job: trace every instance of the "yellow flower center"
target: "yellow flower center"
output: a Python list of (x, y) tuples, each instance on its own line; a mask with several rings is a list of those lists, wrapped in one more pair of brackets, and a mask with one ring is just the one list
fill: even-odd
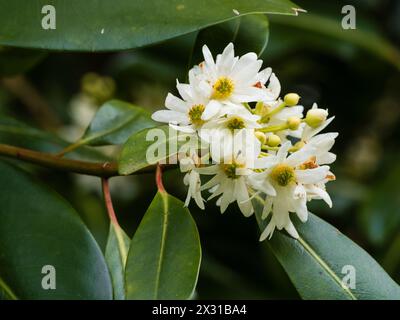
[(286, 186), (292, 182), (296, 182), (295, 172), (293, 168), (287, 165), (283, 164), (279, 164), (271, 171), (270, 176), (271, 178), (281, 186)]
[(189, 111), (188, 114), (189, 118), (191, 122), (194, 126), (198, 127), (204, 124), (205, 121), (201, 119), (201, 117), (205, 109), (205, 106), (201, 104), (197, 104), (199, 105), (193, 105)]
[(244, 119), (242, 119), (238, 117), (232, 117), (227, 121), (226, 126), (229, 129), (233, 131), (233, 130), (237, 130), (245, 128), (245, 124), (243, 120)]
[(224, 164), (223, 166), (223, 170), (227, 177), (231, 179), (236, 179), (240, 176), (238, 174), (237, 176), (236, 170), (243, 167), (243, 165), (234, 162), (230, 164)]
[(213, 88), (213, 93), (212, 97), (215, 99), (222, 100), (228, 98), (232, 93), (234, 89), (234, 86), (233, 81), (226, 77), (221, 77), (214, 83)]

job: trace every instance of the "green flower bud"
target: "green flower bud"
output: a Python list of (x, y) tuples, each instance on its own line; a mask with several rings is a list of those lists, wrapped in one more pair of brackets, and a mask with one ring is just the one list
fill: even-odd
[(314, 128), (318, 127), (327, 119), (328, 113), (326, 110), (317, 108), (318, 109), (311, 109), (308, 111), (306, 116), (305, 121), (310, 127)]
[(298, 129), (301, 122), (301, 119), (297, 117), (289, 117), (287, 120), (287, 124), (290, 130), (296, 130)]
[(266, 144), (271, 147), (275, 147), (279, 145), (280, 143), (281, 145), (281, 140), (279, 136), (274, 134), (272, 134), (267, 137), (267, 141)]
[(267, 139), (266, 135), (263, 132), (257, 131), (255, 133), (256, 138), (260, 141), (262, 145), (266, 143)]
[(294, 93), (289, 93), (284, 96), (284, 101), (286, 105), (290, 107), (293, 106), (297, 105), (299, 101), (300, 97), (298, 94)]

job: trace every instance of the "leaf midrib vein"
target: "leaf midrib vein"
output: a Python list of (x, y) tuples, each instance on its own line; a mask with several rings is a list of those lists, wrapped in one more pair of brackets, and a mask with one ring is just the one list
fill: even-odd
[(122, 122), (118, 125), (111, 128), (107, 130), (103, 130), (98, 132), (97, 134), (93, 134), (79, 140), (78, 143), (82, 144), (86, 144), (94, 140), (103, 136), (108, 135), (117, 131), (124, 127), (141, 115), (142, 114), (136, 114), (127, 118), (127, 120)]
[[(303, 238), (299, 236), (299, 237), (296, 241), (300, 242), (299, 243), (310, 255), (325, 271), (339, 286), (342, 289), (349, 295), (352, 300), (357, 300), (357, 299), (354, 295), (349, 288), (342, 286), (342, 283), (338, 276), (335, 273), (323, 259), (318, 255), (316, 251), (312, 249), (312, 248)], [(259, 197), (261, 196), (256, 195), (255, 197), (259, 202), (263, 203), (263, 200)]]
[(0, 287), (3, 288), (3, 289), (6, 293), (10, 297), (14, 300), (18, 300), (17, 296), (14, 293), (11, 289), (1, 277), (0, 278)]
[(158, 262), (157, 267), (157, 271), (155, 283), (155, 289), (154, 298), (157, 299), (158, 295), (159, 288), (160, 282), (160, 278), (163, 260), (165, 248), (165, 244), (167, 235), (168, 219), (168, 213), (169, 209), (168, 198), (167, 194), (160, 192), (162, 198), (164, 210), (163, 208), (163, 227), (161, 240), (160, 247), (160, 253)]
[(303, 247), (317, 262), (325, 271), (327, 273), (328, 273), (339, 286), (341, 288), (349, 295), (352, 300), (357, 300), (357, 299), (351, 291), (350, 289), (345, 286), (343, 286), (341, 281), (340, 279), (324, 260), (319, 256), (303, 238), (299, 236), (297, 240)]

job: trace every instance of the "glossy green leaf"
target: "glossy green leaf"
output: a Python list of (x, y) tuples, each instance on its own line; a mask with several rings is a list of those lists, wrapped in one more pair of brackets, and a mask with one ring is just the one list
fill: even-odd
[(232, 19), (236, 17), (253, 13), (266, 13), (295, 14), (297, 6), (288, 0), (225, 0), (221, 1), (213, 0), (184, 0), (176, 1), (154, 0), (150, 1), (130, 0), (99, 1), (95, 0), (69, 0), (67, 7), (64, 0), (52, 0), (51, 5), (56, 9), (56, 29), (42, 29), (42, 20), (47, 15), (41, 13), (43, 6), (50, 3), (45, 0), (16, 0), (12, 1), (0, 0), (1, 5), (0, 18), (2, 25), (0, 32), (0, 44), (15, 46), (64, 50), (95, 51), (116, 50), (140, 47), (158, 42), (192, 32), (208, 26)]
[(122, 101), (116, 100), (112, 100), (103, 104), (97, 112), (94, 117), (84, 135), (76, 144), (81, 145), (87, 145), (85, 144), (96, 146), (114, 144), (122, 144), (133, 134), (145, 128), (156, 126), (155, 123), (151, 118), (150, 114), (145, 110)]
[[(300, 236), (297, 240), (282, 232), (276, 231), (268, 244), (284, 268), (302, 298), (307, 299), (338, 299), (345, 300), (388, 299), (400, 299), (400, 288), (370, 255), (335, 228), (316, 216), (310, 213), (307, 223), (302, 223), (295, 217), (291, 217)], [(268, 222), (260, 220), (262, 209), (262, 201), (261, 197), (255, 197), (254, 203), (257, 219), (262, 231)], [(350, 288), (342, 285), (342, 281), (349, 272), (347, 268), (354, 268), (355, 272), (355, 288)]]
[[(44, 152), (55, 153), (63, 149), (69, 145), (69, 143), (53, 134), (37, 129), (15, 119), (1, 115), (0, 118), (0, 143), (9, 144), (20, 147)], [(84, 147), (65, 155), (68, 157), (81, 160), (96, 161), (100, 161), (107, 160), (107, 157), (95, 150)]]
[(22, 49), (18, 48), (0, 47), (0, 76), (10, 76), (26, 72), (42, 60), (46, 56), (46, 52), (39, 50)]
[(130, 239), (120, 227), (110, 222), (110, 228), (106, 247), (105, 256), (110, 272), (113, 284), (114, 300), (125, 300), (125, 287), (124, 283), (125, 265), (130, 243)]
[[(38, 183), (26, 173), (5, 162), (0, 162), (0, 185), (5, 186), (0, 194), (0, 261), (0, 296), (22, 299), (112, 299), (111, 283), (106, 263), (102, 254), (96, 242), (72, 207), (57, 194)], [(42, 280), (48, 273), (42, 273), (43, 267), (49, 265), (55, 268), (55, 280), (56, 288), (45, 290), (42, 286)]]
[(173, 164), (170, 159), (174, 160), (173, 156), (177, 154), (177, 152), (195, 145), (196, 141), (185, 134), (178, 134), (177, 131), (167, 125), (143, 130), (131, 136), (124, 145), (119, 160), (119, 173), (122, 175), (127, 175), (150, 166), (154, 165), (158, 162), (164, 164), (168, 163)]
[(128, 255), (125, 278), (127, 299), (189, 299), (194, 291), (198, 276), (201, 258), (201, 249), (198, 232), (195, 223), (188, 210), (181, 201), (169, 195), (163, 191), (159, 191), (145, 214), (132, 240)]
[(204, 60), (201, 49), (204, 44), (206, 44), (214, 55), (221, 53), (228, 43), (233, 42), (235, 46), (235, 55), (241, 55), (250, 52), (254, 52), (260, 55), (262, 54), (267, 45), (269, 36), (269, 25), (267, 15), (249, 15), (232, 20), (204, 29), (199, 32), (193, 52), (193, 62), (189, 65), (197, 64)]

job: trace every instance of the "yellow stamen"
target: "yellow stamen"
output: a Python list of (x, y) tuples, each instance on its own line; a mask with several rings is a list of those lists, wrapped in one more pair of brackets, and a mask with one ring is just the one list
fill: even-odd
[(212, 97), (215, 99), (222, 100), (227, 98), (233, 93), (234, 87), (233, 81), (226, 77), (221, 77), (214, 83), (213, 88), (213, 93)]
[(244, 166), (241, 164), (234, 162), (230, 164), (224, 164), (223, 166), (223, 170), (227, 177), (231, 179), (236, 179), (240, 177), (241, 176), (236, 174), (238, 173), (235, 171), (239, 168), (243, 168)]
[(204, 124), (205, 121), (201, 119), (201, 117), (205, 109), (205, 106), (201, 104), (197, 105), (193, 105), (189, 111), (188, 114), (189, 118), (191, 122), (194, 126), (198, 127)]
[(279, 164), (270, 172), (270, 177), (281, 186), (286, 186), (292, 182), (296, 182), (295, 172), (293, 168), (285, 164)]
[(242, 119), (238, 117), (232, 117), (227, 121), (226, 126), (229, 129), (233, 131), (234, 130), (239, 130), (245, 128), (245, 124), (243, 120), (244, 119)]

